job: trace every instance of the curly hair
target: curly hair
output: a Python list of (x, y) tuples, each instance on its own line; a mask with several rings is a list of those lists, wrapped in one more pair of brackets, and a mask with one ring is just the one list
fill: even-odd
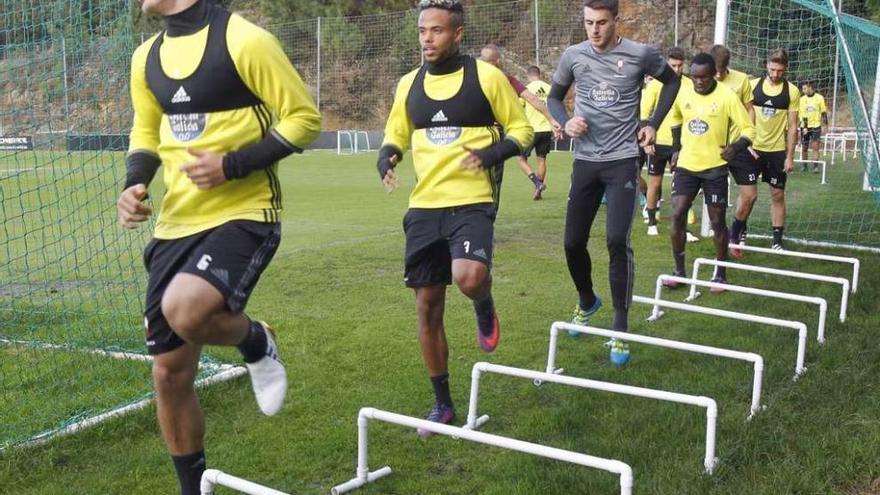
[(461, 27), (464, 23), (464, 8), (459, 0), (420, 0), (418, 6), (419, 12), (429, 9), (439, 9), (449, 11), (454, 27)]

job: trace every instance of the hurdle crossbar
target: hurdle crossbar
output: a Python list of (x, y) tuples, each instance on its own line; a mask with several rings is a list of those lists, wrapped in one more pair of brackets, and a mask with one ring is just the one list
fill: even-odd
[[(677, 341), (642, 335), (571, 324), (566, 322), (556, 322), (551, 325), (550, 334), (550, 343), (546, 373), (559, 375), (564, 372), (564, 368), (555, 368), (558, 343), (558, 336), (560, 331), (567, 331), (610, 338), (683, 351), (749, 362), (753, 363), (754, 372), (751, 403), (748, 419), (750, 419), (761, 410), (761, 401), (764, 361), (761, 355), (754, 353), (737, 351)], [(536, 380), (535, 384), (540, 385), (543, 380)]]
[(204, 471), (201, 479), (200, 488), (201, 495), (214, 495), (214, 490), (216, 486), (224, 486), (245, 494), (252, 495), (289, 495), (289, 494), (270, 488), (227, 474), (215, 469), (208, 469)]
[[(693, 305), (637, 296), (633, 296), (632, 301), (635, 303), (646, 304), (656, 307), (663, 307), (707, 315), (744, 321), (796, 330), (798, 334), (798, 345), (794, 380), (807, 371), (804, 364), (807, 344), (807, 326), (802, 322), (778, 319), (755, 315)], [(664, 313), (658, 309), (649, 316), (648, 321), (654, 321), (660, 318)]]
[[(816, 281), (838, 284), (842, 286), (841, 302), (839, 314), (839, 318), (841, 322), (845, 322), (847, 312), (848, 300), (848, 296), (850, 289), (850, 283), (848, 279), (840, 277), (834, 277), (809, 273), (778, 269), (759, 266), (734, 263), (705, 258), (697, 258), (694, 262), (692, 275), (691, 279), (699, 279), (699, 270), (702, 265), (707, 265), (774, 275)], [(693, 297), (696, 291), (696, 286), (691, 285), (689, 297)]]
[(479, 397), (480, 378), (483, 373), (491, 373), (533, 380), (538, 380), (586, 389), (598, 390), (612, 393), (645, 398), (701, 407), (705, 408), (707, 420), (704, 465), (706, 473), (712, 474), (717, 460), (715, 456), (717, 413), (717, 403), (712, 399), (707, 397), (690, 395), (632, 386), (523, 369), (482, 362), (478, 362), (473, 366), (469, 409), (465, 429), (474, 430), (480, 427), (489, 420), (489, 415), (477, 416)]
[[(664, 281), (671, 281), (694, 286), (717, 288), (728, 291), (801, 302), (815, 304), (819, 307), (819, 314), (817, 328), (817, 340), (820, 344), (825, 342), (825, 332), (827, 312), (827, 302), (824, 298), (801, 295), (735, 285), (705, 281), (669, 275), (661, 275), (657, 277), (655, 292), (655, 299), (662, 300), (662, 289)], [(685, 302), (692, 302), (702, 294), (697, 290), (693, 296), (686, 297)], [(660, 310), (656, 306), (654, 310), (655, 314)]]
[(756, 252), (766, 254), (794, 257), (815, 260), (851, 264), (852, 268), (851, 293), (856, 294), (859, 280), (860, 266), (860, 259), (853, 257), (846, 257), (814, 253), (786, 250), (778, 250), (747, 245), (731, 243), (729, 249), (737, 249), (743, 251)]
[(821, 180), (820, 184), (825, 185), (827, 184), (826, 176), (827, 178), (826, 168), (827, 162), (824, 160), (803, 160), (797, 159), (793, 161), (796, 163), (811, 164), (809, 163), (816, 164), (820, 164), (822, 169), (821, 176)]
[(358, 460), (356, 477), (345, 483), (333, 487), (331, 491), (332, 495), (339, 495), (353, 490), (391, 474), (391, 468), (387, 466), (373, 472), (369, 471), (368, 462), (368, 427), (369, 419), (408, 427), (423, 429), (434, 433), (538, 456), (611, 472), (619, 475), (620, 495), (631, 495), (633, 484), (632, 468), (627, 464), (617, 460), (606, 459), (486, 433), (429, 421), (371, 408), (364, 408), (359, 411), (358, 422)]

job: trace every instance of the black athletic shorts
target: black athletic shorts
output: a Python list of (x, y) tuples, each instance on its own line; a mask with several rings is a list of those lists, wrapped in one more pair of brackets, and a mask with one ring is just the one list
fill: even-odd
[(655, 145), (655, 154), (648, 157), (648, 175), (655, 176), (663, 176), (667, 165), (670, 164), (674, 152), (672, 146), (659, 145)]
[(147, 349), (150, 354), (155, 355), (173, 351), (185, 343), (168, 324), (162, 312), (162, 299), (165, 291), (172, 279), (179, 273), (193, 274), (210, 283), (222, 294), (230, 311), (236, 313), (242, 312), (260, 276), (271, 260), (279, 246), (281, 230), (280, 224), (240, 220), (234, 220), (212, 229), (183, 238), (170, 240), (152, 239), (144, 249), (144, 263), (149, 276), (145, 308), (145, 328)]
[(452, 281), (452, 259), (467, 259), (481, 262), (490, 267), (493, 253), (494, 233), (494, 222), (496, 214), (496, 207), (492, 202), (454, 207), (430, 209), (413, 208), (408, 210), (402, 222), (406, 238), (405, 265), (405, 276), (404, 281), (407, 287), (415, 288), (437, 285), (449, 285)]
[(787, 178), (787, 174), (784, 170), (786, 155), (786, 151), (777, 151), (771, 152), (761, 151), (757, 151), (759, 157), (757, 161), (759, 170), (761, 174), (763, 182), (768, 183), (771, 187), (784, 190)]
[(550, 152), (552, 147), (552, 132), (537, 132), (534, 136), (534, 143), (522, 153), (523, 157), (527, 158), (531, 156), (533, 149), (537, 157), (546, 158)]
[(679, 167), (675, 169), (672, 185), (672, 197), (682, 195), (689, 197), (692, 202), (702, 187), (706, 206), (726, 206), (728, 197), (727, 166), (721, 166), (700, 172), (695, 172)]
[(806, 145), (813, 142), (821, 142), (821, 136), (822, 130), (821, 126), (816, 128), (808, 128), (801, 133), (802, 144)]
[(760, 175), (759, 163), (748, 150), (740, 150), (736, 156), (728, 165), (730, 173), (737, 185), (753, 185), (757, 184), (759, 173)]

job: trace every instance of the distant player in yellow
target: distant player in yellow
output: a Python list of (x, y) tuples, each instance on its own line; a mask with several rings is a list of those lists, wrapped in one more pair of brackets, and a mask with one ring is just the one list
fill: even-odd
[[(668, 117), (676, 143), (681, 149), (673, 181), (673, 193), (672, 250), (675, 263), (675, 276), (685, 276), (685, 235), (687, 213), (698, 192), (702, 187), (713, 231), (717, 260), (726, 260), (728, 251), (728, 233), (725, 219), (728, 193), (727, 164), (738, 152), (746, 149), (751, 145), (755, 132), (749, 117), (737, 95), (714, 79), (716, 69), (713, 57), (705, 52), (693, 57), (690, 69), (692, 84), (683, 84)], [(713, 282), (726, 283), (725, 270), (718, 266)], [(734, 128), (738, 134), (735, 141), (730, 142), (730, 135)], [(667, 287), (674, 288), (680, 285), (676, 282), (667, 282)]]
[[(822, 94), (816, 93), (812, 82), (808, 81), (802, 84), (803, 93), (800, 100), (799, 115), (801, 126), (801, 160), (809, 160), (810, 155), (809, 150), (813, 150), (816, 156), (815, 160), (821, 160), (819, 148), (822, 135), (828, 124), (827, 108)], [(819, 163), (814, 163), (813, 168), (814, 173), (819, 170)], [(808, 171), (808, 164), (804, 162), (802, 171)]]
[[(767, 56), (767, 75), (751, 80), (756, 132), (753, 148), (757, 155), (752, 166), (743, 165), (732, 171), (738, 183), (757, 184), (758, 175), (769, 185), (771, 193), (771, 222), (773, 230), (772, 249), (783, 249), (783, 236), (786, 211), (785, 200), (785, 187), (788, 173), (792, 171), (794, 163), (794, 153), (798, 137), (798, 120), (800, 92), (796, 86), (784, 79), (788, 64), (788, 53), (783, 49), (775, 49)], [(741, 196), (730, 233), (731, 242), (744, 242), (748, 219), (757, 196), (755, 188), (755, 196), (748, 199)], [(738, 257), (743, 254), (737, 250), (732, 250), (731, 255)], [(740, 153), (737, 160), (747, 155)]]
[[(526, 150), (519, 156), (519, 165), (524, 174), (534, 181), (535, 187), (533, 199), (538, 200), (542, 199), (542, 193), (546, 188), (545, 184), (547, 171), (546, 158), (551, 150), (554, 137), (554, 129), (547, 117), (524, 100), (524, 111), (535, 132), (534, 144)], [(528, 83), (525, 88), (546, 104), (547, 98), (551, 89), (551, 85), (543, 80), (540, 68), (532, 65), (527, 72)], [(534, 149), (536, 155), (537, 165), (537, 174), (533, 171), (529, 164), (528, 159)]]
[[(648, 217), (648, 224), (647, 235), (652, 236), (658, 236), (657, 224), (658, 202), (662, 194), (662, 183), (667, 164), (672, 164), (677, 151), (673, 149), (673, 142), (669, 116), (666, 117), (658, 130), (656, 144), (645, 149), (649, 180), (647, 187), (647, 201), (646, 210)], [(657, 80), (652, 78), (647, 84), (642, 93), (640, 109), (640, 118), (643, 123), (647, 123), (655, 111), (663, 85)], [(686, 56), (684, 50), (679, 47), (672, 47), (667, 53), (667, 63), (677, 75), (681, 78), (684, 68)], [(686, 84), (684, 78), (682, 84)]]
[[(539, 128), (544, 129), (544, 122), (549, 123), (552, 140), (561, 138), (562, 132), (561, 125), (551, 116), (546, 105), (549, 86), (544, 91), (542, 96), (537, 93), (543, 89), (536, 84), (525, 85), (512, 75), (504, 71), (501, 59), (501, 50), (497, 45), (489, 44), (481, 49), (479, 59), (502, 70), (516, 93), (524, 103), (524, 108), (533, 127), (537, 124)], [(540, 177), (532, 171), (527, 162), (520, 159), (519, 165), (524, 174), (529, 178), (535, 188), (533, 199), (541, 199), (542, 192), (547, 188), (543, 182), (543, 176)], [(500, 190), (504, 170), (502, 162), (494, 174)], [(544, 135), (536, 138), (536, 142), (540, 139), (543, 148)], [(530, 148), (528, 153), (532, 153)]]
[(280, 240), (282, 202), (277, 162), (291, 154), (301, 152), (320, 132), (320, 116), (309, 93), (274, 35), (206, 0), (140, 0), (144, 12), (161, 16), (166, 29), (137, 48), (132, 58), (131, 87), (134, 121), (130, 136), (126, 182), (117, 204), (119, 223), (131, 229), (147, 221), (153, 212), (145, 201), (150, 183), (161, 166), (165, 188), (153, 237), (143, 253), (148, 275), (144, 321), (147, 350), (154, 357), (152, 371), (160, 430), (175, 467), (182, 495), (200, 495), (199, 480), (205, 468), (204, 419), (194, 387), (203, 345), (237, 346), (247, 365), (259, 407), (265, 415), (275, 415), (282, 407), (288, 380), (268, 325), (251, 319), (243, 311), (260, 276), (273, 257)]
[[(496, 214), (497, 183), (492, 176), (498, 165), (531, 145), (533, 133), (511, 84), (500, 70), (492, 65), (461, 54), (459, 50), (464, 32), (464, 10), (459, 0), (421, 0), (419, 6), (418, 33), (425, 64), (400, 79), (385, 130), (385, 139), (376, 165), (387, 191), (392, 192), (397, 186), (396, 165), (411, 146), (417, 182), (410, 196), (409, 207), (403, 221), (406, 240), (404, 283), (415, 291), (419, 343), (434, 392), (435, 403), (426, 419), (445, 424), (455, 420), (455, 411), (450, 392), (448, 368), (448, 349), (444, 324), (444, 314), (447, 286), (454, 282), (465, 296), (472, 300), (476, 318), (476, 335), (479, 346), (486, 352), (492, 352), (500, 341), (500, 325), (492, 295), (490, 270), (494, 245), (494, 221)], [(430, 436), (431, 432), (419, 429), (419, 436)], [(503, 137), (496, 123), (504, 130)]]
[[(742, 150), (728, 164), (729, 171), (739, 189), (734, 217), (744, 219), (748, 217), (757, 198), (757, 179), (758, 173), (754, 150)], [(753, 105), (753, 94), (749, 75), (729, 68), (731, 53), (729, 49), (722, 45), (715, 45), (709, 50), (716, 63), (716, 79), (730, 89), (737, 95), (749, 114), (751, 121), (755, 122), (755, 115)], [(730, 234), (732, 240), (744, 239), (747, 230), (743, 224), (739, 233), (735, 236), (732, 228)], [(740, 251), (734, 250), (730, 253), (735, 256), (740, 256)], [(733, 225), (740, 225), (735, 220)]]

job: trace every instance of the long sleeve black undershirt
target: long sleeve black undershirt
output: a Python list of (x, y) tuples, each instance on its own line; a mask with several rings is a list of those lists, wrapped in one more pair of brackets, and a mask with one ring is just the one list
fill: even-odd
[(130, 153), (126, 158), (126, 179), (123, 190), (138, 184), (142, 184), (145, 186), (149, 186), (158, 170), (161, 165), (161, 161), (158, 156), (150, 152), (137, 150)]
[(678, 94), (681, 84), (680, 77), (667, 65), (664, 70), (656, 79), (663, 84), (655, 110), (648, 124), (655, 129), (658, 129), (666, 116), (672, 107)]

